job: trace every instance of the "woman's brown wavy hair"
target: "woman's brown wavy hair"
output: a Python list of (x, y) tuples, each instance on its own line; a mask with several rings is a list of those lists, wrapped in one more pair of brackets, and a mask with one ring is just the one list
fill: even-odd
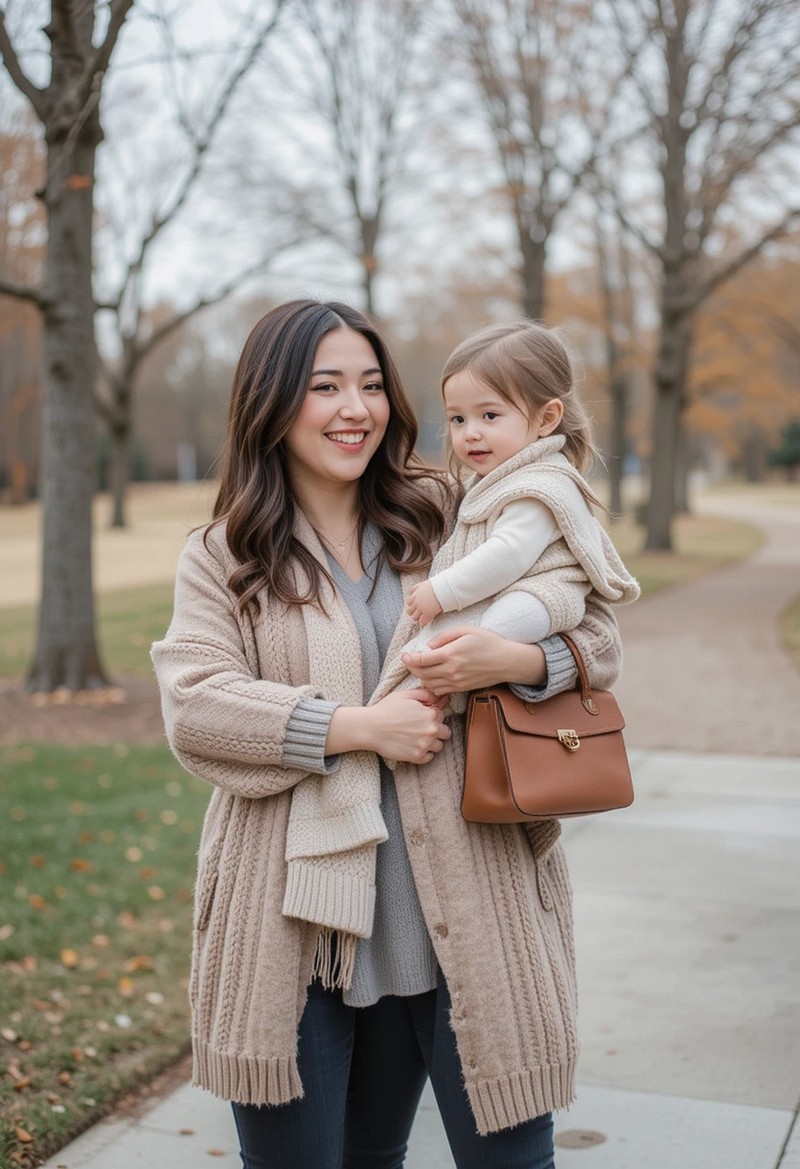
[[(343, 303), (295, 300), (272, 309), (257, 323), (247, 338), (234, 375), (225, 443), (221, 465), (221, 481), (210, 527), (225, 521), (227, 543), (239, 564), (227, 582), (238, 598), (238, 609), (259, 608), (257, 593), (265, 587), (287, 604), (319, 603), (326, 570), (293, 533), (296, 506), (287, 469), (283, 441), (298, 415), (309, 387), (315, 353), (322, 336), (335, 329), (348, 328), (360, 333), (372, 346), (379, 363), (390, 408), (389, 421), (382, 442), (359, 481), (360, 533), (369, 521), (379, 526), (384, 538), (383, 558), (394, 569), (405, 572), (427, 568), (445, 527), (443, 513), (418, 480), (440, 475), (422, 465), (413, 452), (417, 436), (416, 418), (388, 348), (369, 318)], [(296, 564), (302, 566), (309, 585), (301, 595), (295, 576)]]

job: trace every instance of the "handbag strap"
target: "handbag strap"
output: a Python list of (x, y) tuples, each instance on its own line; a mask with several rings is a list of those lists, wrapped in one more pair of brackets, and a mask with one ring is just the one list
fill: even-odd
[(587, 671), (581, 654), (574, 642), (566, 633), (559, 634), (569, 649), (575, 662), (578, 671), (581, 694), (581, 703), (590, 715), (598, 715), (599, 711), (593, 699)]

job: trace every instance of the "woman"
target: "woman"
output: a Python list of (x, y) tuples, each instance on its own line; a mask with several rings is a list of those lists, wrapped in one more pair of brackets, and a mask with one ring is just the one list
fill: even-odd
[[(297, 300), (271, 311), (252, 329), (235, 374), (221, 482), (212, 525), (190, 537), (179, 565), (173, 621), (153, 653), (170, 745), (185, 768), (215, 783), (199, 854), (191, 987), (195, 1082), (233, 1103), (245, 1169), (332, 1169), (401, 1166), (420, 1092), (430, 1074), (457, 1166), (552, 1168), (552, 1110), (570, 1103), (577, 1049), (570, 891), (556, 823), (495, 827), (466, 824), (458, 814), (463, 760), (462, 729), (443, 722), (442, 695), (502, 681), (535, 687), (539, 697), (575, 683), (572, 659), (559, 637), (537, 646), (513, 643), (488, 630), (451, 631), (407, 663), (422, 685), (376, 697), (382, 664), (407, 642), (415, 627), (403, 613), (404, 594), (421, 578), (452, 522), (456, 502), (441, 479), (414, 461), (415, 419), (385, 344), (366, 317), (344, 305)], [(610, 685), (621, 657), (616, 627), (606, 609), (593, 604), (575, 634), (595, 685)], [(398, 761), (392, 778), (380, 757)]]

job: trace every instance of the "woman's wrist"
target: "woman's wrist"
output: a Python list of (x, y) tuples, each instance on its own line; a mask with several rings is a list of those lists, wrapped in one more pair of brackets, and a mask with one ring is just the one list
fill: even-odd
[(502, 667), (503, 680), (508, 684), (540, 686), (547, 681), (547, 664), (544, 652), (538, 644), (526, 644), (508, 641), (504, 649)]
[(370, 734), (371, 721), (369, 708), (340, 706), (333, 713), (329, 724), (325, 747), (326, 756), (351, 751), (374, 749)]

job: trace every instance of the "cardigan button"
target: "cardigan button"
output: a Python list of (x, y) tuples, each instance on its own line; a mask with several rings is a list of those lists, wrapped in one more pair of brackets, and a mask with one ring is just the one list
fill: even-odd
[(413, 828), (409, 834), (409, 841), (416, 846), (421, 846), (424, 844), (425, 838), (424, 832), (418, 828)]
[(437, 936), (443, 939), (448, 937), (448, 927), (443, 923), (437, 923), (434, 928), (435, 932)]

